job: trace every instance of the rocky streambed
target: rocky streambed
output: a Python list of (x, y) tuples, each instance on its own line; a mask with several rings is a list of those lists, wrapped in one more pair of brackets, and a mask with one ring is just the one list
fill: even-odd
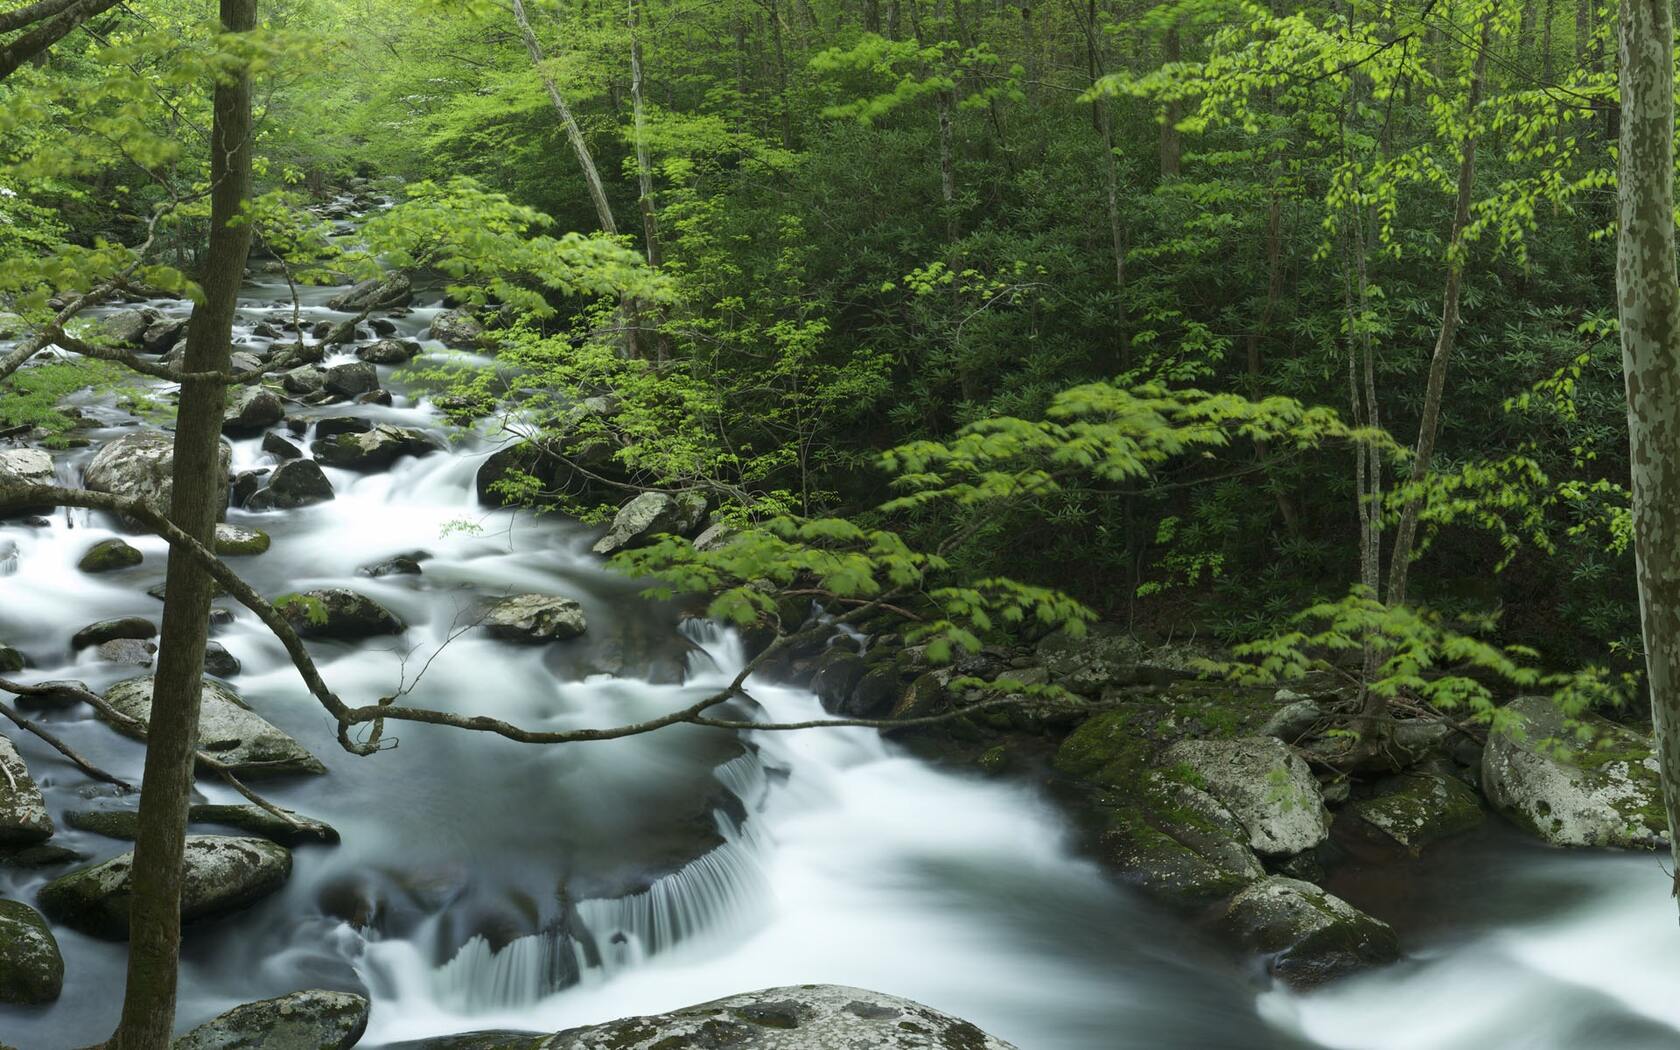
[[(752, 694), (769, 718), (920, 716), (960, 703), (959, 676), (1061, 684), (1095, 704), (997, 714), (886, 737), (869, 730), (739, 735), (684, 726), (625, 740), (544, 749), (428, 725), (404, 726), (387, 749), (365, 759), (346, 754), (266, 627), (224, 596), (207, 659), (202, 747), (289, 812), (286, 820), (247, 802), (205, 770), (192, 812), (181, 1022), (186, 1046), (230, 1045), (228, 1031), (298, 1024), (296, 1045), (631, 1046), (710, 1025), (767, 1046), (817, 1046), (833, 1026), (890, 1026), (904, 1046), (1141, 1047), (1578, 1046), (1548, 1032), (1504, 1044), (1511, 1011), (1576, 998), (1615, 1030), (1680, 1039), (1665, 996), (1625, 979), (1626, 968), (1559, 962), (1554, 942), (1602, 944), (1667, 905), (1656, 859), (1633, 852), (1666, 843), (1646, 741), (1639, 733), (1598, 719), (1583, 739), (1531, 699), (1492, 741), (1418, 719), (1395, 736), (1403, 758), (1388, 777), (1345, 778), (1315, 751), (1348, 699), (1335, 689), (1245, 690), (1196, 680), (1189, 651), (1104, 628), (1081, 640), (1050, 636), (939, 668), (886, 631), (832, 633), (762, 670)], [(643, 599), (599, 557), (657, 532), (706, 532), (705, 506), (679, 493), (637, 496), (605, 530), (498, 508), (495, 479), (542, 461), (414, 379), (440, 361), (493, 364), (484, 324), (403, 278), (305, 291), (295, 319), (282, 281), (256, 273), (241, 305), (236, 365), (255, 370), (302, 338), (311, 359), (231, 398), (225, 425), (231, 503), (216, 547), (289, 618), (340, 695), (363, 702), (406, 688), (406, 702), (548, 728), (615, 725), (682, 708), (734, 676), (752, 642)], [(127, 853), (136, 801), (7, 723), (0, 746), (0, 1044), (82, 1047), (110, 1032), (121, 986)], [(9, 506), (0, 522), (0, 673), (37, 688), (18, 706), (102, 769), (138, 781), (166, 547), (113, 516)], [(93, 390), (65, 404), (77, 421), (66, 447), (0, 446), (0, 472), (166, 502), (170, 444), (154, 413)], [(158, 300), (104, 311), (107, 334), (167, 360), (186, 305)], [(1680, 943), (1634, 938), (1643, 971), (1680, 970)], [(1421, 1012), (1376, 1028), (1358, 1023), (1399, 991)], [(1455, 974), (1474, 961), (1487, 996), (1466, 1003)], [(622, 1017), (647, 1018), (583, 1036), (571, 1031)]]

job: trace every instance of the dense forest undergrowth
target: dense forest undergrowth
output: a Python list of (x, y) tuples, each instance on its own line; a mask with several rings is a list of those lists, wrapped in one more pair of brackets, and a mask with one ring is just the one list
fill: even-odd
[[(225, 591), (277, 634), (349, 753), (379, 752), (388, 723), (429, 723), (547, 745), (599, 738), (409, 700), (410, 669), (378, 700), (342, 701), (303, 643), (403, 625), (375, 601), (339, 588), (262, 594), (221, 563), (225, 434), (270, 459), (232, 471), (232, 510), (257, 514), (305, 506), (330, 469), (378, 473), (406, 457), (495, 446), (473, 477), (482, 510), (442, 529), (472, 535), (498, 509), (607, 527), (595, 550), (662, 599), (738, 628), (750, 654), (737, 679), (698, 707), (620, 727), (626, 737), (678, 724), (747, 732), (750, 672), (809, 687), (828, 710), (970, 771), (1047, 777), (1104, 865), (1307, 986), (1399, 954), (1393, 930), (1321, 889), (1342, 862), (1403, 857), (1480, 825), (1484, 803), (1553, 844), (1659, 847), (1668, 835), (1640, 704), (1644, 672), (1617, 293), (1617, 11), (1591, 2), (1458, 0), (1284, 6), (1209, 0), (1133, 5), (1092, 0), (630, 0), (612, 5), (485, 0), (223, 0), (221, 15), (152, 0), (45, 0), (0, 14), (0, 441), (0, 509), (30, 528), (43, 504), (121, 516), (173, 545), (161, 650), (211, 628), (180, 612)], [(171, 480), (203, 474), (198, 496), (94, 485), (111, 418), (68, 407), (80, 397), (175, 438)], [(586, 631), (578, 605), (528, 594), (479, 617), (504, 641), (566, 641)], [(1282, 884), (1325, 922), (1275, 944), (1266, 894)], [(183, 716), (176, 784), (186, 816), (196, 716)], [(194, 684), (202, 670), (160, 655), (157, 676)], [(363, 575), (418, 574), (420, 559), (402, 554)], [(314, 410), (349, 404), (366, 417), (323, 425)], [(60, 489), (54, 470), (74, 460), (85, 486)], [(23, 672), (24, 656), (0, 644), (0, 673)]]

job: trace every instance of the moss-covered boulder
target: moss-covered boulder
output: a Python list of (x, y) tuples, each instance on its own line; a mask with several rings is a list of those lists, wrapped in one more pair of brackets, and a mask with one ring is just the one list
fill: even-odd
[(1218, 800), (1191, 784), (1175, 779), (1170, 772), (1151, 771), (1141, 774), (1126, 791), (1102, 791), (1091, 796), (1081, 808), (1096, 818), (1093, 852), (1112, 871), (1147, 894), (1175, 907), (1194, 908), (1224, 899), (1266, 874), (1261, 862), (1248, 846), (1246, 829)]
[(78, 563), (78, 567), (83, 573), (96, 574), (110, 572), (139, 565), (143, 562), (144, 557), (141, 551), (120, 539), (113, 538), (96, 543), (85, 552)]
[(371, 598), (345, 588), (327, 588), (283, 596), (275, 602), (276, 607), (292, 627), (303, 637), (342, 640), (354, 640), (383, 635), (401, 634), (407, 627), (397, 617)]
[(385, 469), (404, 456), (423, 456), (440, 450), (443, 446), (432, 437), (417, 429), (378, 423), (367, 431), (356, 433), (337, 433), (310, 443), (315, 459), (324, 465), (365, 472)]
[[(288, 846), (309, 843), (336, 844), (340, 839), (339, 833), (331, 825), (282, 809), (283, 817), (256, 805), (193, 804), (189, 809), (188, 824), (224, 825)], [(138, 834), (138, 812), (133, 809), (70, 809), (63, 816), (69, 826), (109, 837), (133, 841)]]
[(1254, 883), (1233, 897), (1219, 921), (1220, 928), (1238, 943), (1266, 957), (1269, 972), (1295, 987), (1311, 987), (1355, 971), (1396, 961), (1400, 947), (1393, 928), (1313, 884), (1286, 877), (1272, 876)]
[[(291, 853), (285, 847), (261, 838), (210, 836), (189, 836), (186, 841), (182, 899), (182, 921), (193, 922), (243, 908), (281, 888), (291, 872)], [(40, 892), (41, 908), (55, 920), (90, 935), (113, 939), (127, 938), (133, 852), (129, 852), (97, 865), (64, 876), (47, 884)]]
[(215, 552), (222, 556), (250, 556), (259, 555), (268, 551), (271, 545), (271, 538), (266, 532), (257, 529), (221, 523), (216, 526), (214, 541)]
[(1380, 780), (1371, 796), (1354, 800), (1338, 812), (1336, 823), (1338, 837), (1345, 826), (1349, 835), (1366, 844), (1378, 847), (1394, 847), (1414, 855), (1430, 844), (1480, 827), (1485, 816), (1478, 798), (1471, 788), (1455, 777), (1433, 772), (1419, 772)]
[(0, 1003), (37, 1004), (52, 1002), (59, 997), (63, 986), (64, 965), (57, 942), (43, 917), (28, 905), (16, 900), (0, 900)]
[(0, 735), (0, 846), (28, 846), (44, 841), (53, 834), (54, 825), (44, 803), (43, 797), (19, 753), (6, 737)]
[[(250, 709), (231, 687), (211, 679), (205, 679), (201, 693), (199, 747), (243, 776), (325, 772), (325, 767), (299, 743)], [(150, 721), (153, 681), (149, 676), (117, 682), (104, 693), (111, 708), (143, 725)], [(116, 721), (115, 727), (125, 734), (139, 736), (135, 725)]]
[(1158, 752), (1157, 744), (1138, 713), (1125, 707), (1097, 714), (1084, 722), (1062, 742), (1053, 761), (1056, 770), (1066, 776), (1105, 786), (1126, 786), (1136, 781), (1140, 771), (1147, 769)]
[(359, 1041), (369, 1021), (369, 1001), (361, 995), (336, 991), (309, 990), (239, 1006), (195, 1028), (171, 1044), (171, 1050), (348, 1050)]
[(1515, 699), (1505, 710), (1508, 714), (1490, 735), (1481, 768), (1482, 789), (1491, 806), (1514, 823), (1556, 846), (1666, 847), (1669, 833), (1652, 742), (1646, 735), (1588, 713), (1570, 725), (1555, 704), (1546, 696)]
[(1182, 777), (1200, 786), (1226, 806), (1247, 830), (1249, 846), (1263, 856), (1290, 856), (1316, 847), (1328, 838), (1330, 822), (1319, 785), (1305, 761), (1280, 741), (1271, 737), (1246, 737), (1229, 740), (1184, 740), (1168, 749), (1162, 761), (1166, 766), (1182, 770)]

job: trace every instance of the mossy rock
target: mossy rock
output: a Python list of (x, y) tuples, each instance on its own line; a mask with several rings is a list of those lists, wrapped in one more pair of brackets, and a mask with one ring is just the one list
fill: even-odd
[(1100, 713), (1087, 720), (1063, 741), (1054, 758), (1053, 767), (1063, 775), (1105, 786), (1125, 786), (1135, 782), (1143, 771), (1147, 769), (1157, 751), (1157, 741), (1149, 734), (1147, 721), (1134, 710), (1122, 708)]
[(171, 1044), (171, 1050), (234, 1050), (238, 1048), (269, 1050), (348, 1050), (361, 1039), (369, 1019), (369, 1001), (361, 995), (327, 990), (309, 990), (235, 1007), (187, 1033)]
[(142, 552), (121, 539), (113, 538), (97, 543), (86, 551), (78, 563), (78, 567), (83, 573), (97, 574), (115, 571), (139, 565), (144, 561)]
[(1351, 801), (1337, 816), (1338, 833), (1345, 823), (1353, 835), (1365, 843), (1395, 847), (1415, 855), (1431, 844), (1475, 829), (1483, 823), (1484, 815), (1478, 796), (1458, 778), (1439, 773), (1423, 772), (1387, 778), (1377, 784), (1375, 796)]
[(1269, 972), (1297, 988), (1308, 988), (1359, 970), (1392, 962), (1399, 957), (1399, 941), (1392, 928), (1313, 884), (1274, 875), (1254, 883), (1233, 898), (1219, 922), (1225, 933), (1251, 950), (1266, 955)]
[(1508, 705), (1485, 750), (1481, 770), (1483, 791), (1491, 806), (1519, 826), (1552, 844), (1563, 846), (1600, 846), (1655, 849), (1667, 847), (1669, 828), (1651, 739), (1644, 734), (1589, 713), (1570, 723), (1549, 697), (1524, 697)]
[(1126, 792), (1099, 792), (1089, 797), (1080, 809), (1097, 820), (1093, 845), (1097, 858), (1120, 877), (1161, 902), (1184, 908), (1197, 908), (1226, 898), (1266, 874), (1260, 860), (1246, 845), (1246, 830), (1221, 803), (1195, 786), (1176, 779), (1172, 771), (1145, 772)]
[(27, 662), (22, 654), (14, 648), (0, 643), (0, 673), (14, 673), (23, 670), (26, 666)]
[(0, 1003), (37, 1004), (52, 1002), (59, 997), (63, 986), (64, 964), (57, 942), (44, 918), (32, 908), (20, 901), (0, 900)]
[(251, 556), (263, 554), (271, 548), (271, 537), (262, 530), (221, 523), (216, 526), (214, 545), (216, 554), (223, 556)]

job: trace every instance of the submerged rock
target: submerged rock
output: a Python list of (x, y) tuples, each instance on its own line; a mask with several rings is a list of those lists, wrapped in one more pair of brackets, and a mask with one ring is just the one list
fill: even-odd
[(221, 678), (227, 678), (238, 674), (242, 668), (240, 661), (235, 657), (219, 642), (209, 641), (206, 645), (204, 664), (204, 673)]
[(86, 552), (78, 562), (78, 568), (85, 573), (96, 574), (119, 570), (142, 564), (144, 557), (141, 551), (121, 539), (113, 538), (98, 542)]
[(649, 543), (659, 534), (686, 534), (698, 527), (704, 517), (707, 507), (704, 497), (694, 493), (673, 494), (660, 492), (647, 492), (637, 496), (619, 510), (608, 531), (592, 548), (597, 554), (608, 555), (620, 550)]
[(308, 990), (236, 1007), (195, 1028), (171, 1044), (171, 1050), (348, 1050), (360, 1040), (369, 1020), (369, 1000), (357, 994), (325, 990)]
[(405, 625), (389, 611), (371, 598), (343, 588), (326, 588), (286, 596), (274, 604), (295, 630), (304, 637), (343, 640), (354, 640), (381, 635), (400, 634), (406, 629)]
[[(185, 850), (185, 868), (182, 891), (182, 922), (193, 922), (243, 908), (281, 888), (291, 872), (291, 851), (259, 837), (187, 836)], [(91, 935), (113, 939), (127, 939), (132, 851), (105, 862), (58, 878), (44, 886), (39, 895), (42, 908), (51, 918)]]
[(1507, 706), (1511, 719), (1490, 734), (1481, 769), (1482, 790), (1492, 806), (1515, 823), (1556, 846), (1666, 847), (1669, 831), (1652, 743), (1645, 735), (1589, 713), (1578, 718), (1579, 728), (1567, 724), (1556, 704), (1546, 697), (1523, 697)]
[[(161, 513), (168, 513), (173, 492), (173, 436), (158, 431), (142, 430), (118, 438), (105, 445), (83, 470), (83, 484), (90, 490), (143, 501)], [(224, 441), (219, 447), (221, 470), (225, 477), (231, 460), (231, 449)]]
[(16, 900), (0, 900), (0, 1003), (37, 1004), (52, 1002), (59, 997), (63, 986), (64, 965), (57, 942), (43, 917), (28, 905)]
[(617, 1050), (724, 1050), (851, 1050), (1014, 1050), (1013, 1046), (967, 1022), (910, 1000), (858, 988), (834, 985), (801, 985), (766, 989), (723, 998), (663, 1014), (624, 1018), (604, 1024), (566, 1030), (552, 1036), (503, 1032), (470, 1033), (395, 1045), (391, 1050)]
[(364, 432), (335, 434), (312, 442), (311, 448), (316, 460), (329, 466), (365, 471), (385, 469), (403, 456), (422, 456), (442, 449), (438, 442), (418, 429), (379, 424)]
[(1331, 820), (1323, 802), (1321, 789), (1306, 762), (1274, 737), (1249, 737), (1230, 740), (1184, 740), (1168, 749), (1162, 763), (1182, 770), (1182, 778), (1199, 785), (1225, 805), (1248, 831), (1250, 847), (1264, 856), (1286, 856), (1309, 850), (1327, 840)]
[(1391, 927), (1316, 886), (1290, 877), (1272, 876), (1256, 882), (1233, 898), (1220, 921), (1221, 928), (1249, 949), (1268, 956), (1268, 969), (1277, 977), (1296, 987), (1311, 987), (1358, 970), (1395, 961), (1399, 955), (1398, 939)]
[(53, 834), (54, 826), (41, 793), (17, 750), (5, 736), (0, 736), (0, 846), (26, 846), (42, 842)]
[(423, 550), (418, 550), (406, 553), (394, 555), (386, 559), (360, 567), (357, 573), (372, 578), (377, 578), (394, 575), (419, 575), (423, 572), (421, 563), (431, 558), (430, 553)]
[[(231, 686), (206, 678), (201, 693), (199, 747), (244, 776), (326, 772), (324, 766), (300, 744), (247, 707)], [(105, 692), (105, 700), (119, 713), (144, 724), (149, 721), (154, 680), (148, 676), (119, 681)], [(124, 723), (114, 725), (120, 732), (138, 738), (138, 732)]]
[(536, 644), (573, 638), (585, 632), (587, 624), (581, 605), (573, 599), (532, 594), (508, 597), (497, 602), (485, 613), (483, 625), (492, 636), (506, 640)]
[(289, 820), (284, 819), (257, 805), (194, 804), (189, 810), (189, 821), (193, 823), (223, 825), (266, 838), (283, 845), (290, 846), (306, 843), (334, 844), (340, 841), (339, 832), (329, 824), (283, 809)]

